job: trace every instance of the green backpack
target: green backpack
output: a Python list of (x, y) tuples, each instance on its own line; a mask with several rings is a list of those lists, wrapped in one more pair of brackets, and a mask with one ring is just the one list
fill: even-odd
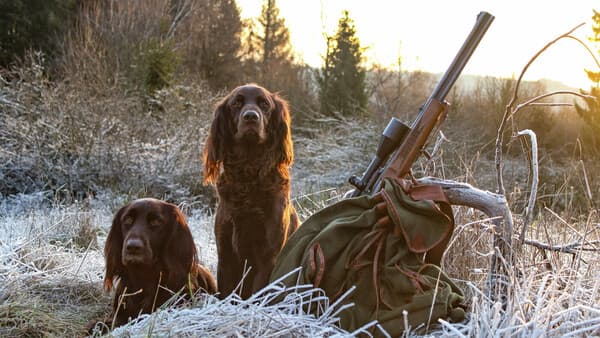
[(355, 303), (350, 307), (340, 312), (340, 327), (349, 331), (354, 331), (375, 320), (392, 336), (400, 336), (405, 330), (405, 319), (402, 312), (406, 311), (408, 325), (414, 330), (427, 328), (439, 318), (462, 321), (465, 316), (462, 291), (440, 270), (440, 260), (451, 236), (454, 226), (452, 211), (441, 189), (436, 186), (413, 185), (409, 181), (386, 179), (381, 193), (386, 203), (387, 213), (393, 222), (378, 222), (381, 217), (375, 207), (382, 197), (364, 196), (343, 200), (319, 211), (306, 220), (290, 238), (279, 255), (271, 276), (271, 281), (277, 280), (297, 267), (301, 267), (300, 276), (295, 275), (283, 280), (285, 285), (308, 284), (323, 289), (332, 303), (354, 285), (356, 289), (343, 299), (341, 304)]

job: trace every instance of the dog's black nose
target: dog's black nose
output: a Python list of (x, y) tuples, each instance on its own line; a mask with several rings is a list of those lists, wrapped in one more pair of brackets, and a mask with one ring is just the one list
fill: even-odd
[(259, 115), (256, 111), (252, 110), (247, 110), (249, 111), (245, 111), (242, 116), (244, 120), (245, 121), (249, 122), (254, 121), (258, 121), (259, 119)]
[(126, 242), (126, 248), (127, 252), (131, 253), (135, 253), (139, 252), (143, 250), (144, 245), (142, 240), (137, 238), (132, 238), (134, 239), (128, 239)]

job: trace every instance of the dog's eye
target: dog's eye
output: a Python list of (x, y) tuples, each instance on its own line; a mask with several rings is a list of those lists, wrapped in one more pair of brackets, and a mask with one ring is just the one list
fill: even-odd
[(161, 227), (162, 226), (162, 222), (158, 219), (154, 219), (149, 222), (151, 228), (156, 229)]
[(267, 101), (263, 100), (260, 100), (258, 103), (259, 107), (264, 111), (268, 111), (270, 109), (270, 105)]
[(127, 226), (128, 227), (132, 225), (134, 220), (135, 219), (131, 216), (127, 216), (123, 221), (123, 225)]
[(238, 96), (233, 102), (232, 105), (231, 103), (232, 108), (238, 109), (242, 107), (244, 102), (243, 98)]

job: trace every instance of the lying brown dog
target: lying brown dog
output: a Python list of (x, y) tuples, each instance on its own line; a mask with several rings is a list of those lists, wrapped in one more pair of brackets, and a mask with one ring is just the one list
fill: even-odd
[(211, 293), (216, 293), (216, 285), (213, 277), (208, 269), (199, 264), (195, 245), (189, 228), (183, 214), (175, 205), (151, 198), (134, 200), (120, 209), (115, 216), (105, 246), (106, 273), (104, 283), (106, 289), (110, 290), (115, 286), (116, 290), (113, 302), (112, 326), (119, 326), (142, 313), (150, 313), (169, 299), (177, 292), (185, 288), (184, 293), (189, 294), (199, 290)]
[(245, 266), (252, 268), (243, 282), (243, 289), (238, 291), (242, 297), (246, 298), (267, 284), (277, 256), (287, 239), (298, 227), (298, 217), (290, 201), (290, 180), (289, 169), (293, 161), (293, 148), (290, 127), (290, 116), (286, 102), (278, 96), (259, 86), (251, 84), (236, 88), (217, 105), (204, 150), (204, 183), (216, 183), (219, 200), (215, 221), (215, 231), (219, 259), (217, 274), (219, 290), (223, 297), (233, 292), (242, 278)]

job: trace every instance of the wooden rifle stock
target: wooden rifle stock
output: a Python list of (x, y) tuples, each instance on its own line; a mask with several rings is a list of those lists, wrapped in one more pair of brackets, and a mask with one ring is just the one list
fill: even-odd
[(425, 145), (429, 136), (436, 126), (443, 121), (448, 107), (445, 98), (459, 76), (495, 17), (486, 12), (480, 12), (475, 25), (459, 51), (431, 95), (421, 108), (419, 114), (413, 123), (410, 129), (395, 118), (391, 119), (383, 133), (378, 150), (362, 178), (352, 176), (348, 181), (357, 188), (349, 195), (353, 197), (365, 194), (375, 194), (380, 190), (383, 179), (387, 177), (402, 178), (408, 174), (413, 164), (419, 156)]
[(415, 120), (415, 125), (413, 125), (396, 152), (382, 173), (383, 178), (390, 177), (403, 177), (408, 174), (415, 160), (419, 157), (422, 148), (425, 144), (430, 134), (437, 124), (442, 122), (446, 115), (448, 104), (445, 102), (441, 102), (435, 99), (430, 99), (426, 105), (422, 109), (423, 113), (422, 118)]

